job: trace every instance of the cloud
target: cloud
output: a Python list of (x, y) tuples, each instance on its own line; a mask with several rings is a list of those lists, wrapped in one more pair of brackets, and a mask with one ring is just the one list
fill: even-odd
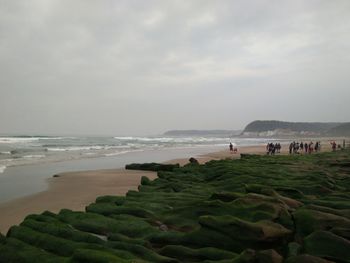
[[(350, 2), (345, 0), (277, 1), (270, 0), (252, 1), (120, 1), (57, 1), (10, 1), (0, 0), (0, 93), (0, 120), (3, 125), (0, 132), (83, 133), (99, 134), (154, 133), (173, 128), (240, 128), (253, 119), (262, 118), (267, 119), (276, 118), (290, 120), (346, 121), (347, 116), (341, 112), (349, 112), (349, 106), (344, 106), (345, 100), (350, 94), (347, 85), (349, 77), (346, 71), (350, 63)], [(329, 94), (338, 99), (338, 104), (326, 108), (316, 103), (311, 113), (307, 103), (298, 106), (298, 113), (291, 107), (264, 107), (268, 101), (288, 101), (300, 92), (311, 95), (321, 101), (327, 101)], [(152, 116), (164, 121), (150, 124), (143, 122)], [(100, 125), (89, 125), (97, 117)], [(184, 116), (193, 114), (197, 117), (186, 120)], [(244, 114), (236, 114), (237, 108), (244, 109)], [(82, 122), (78, 125), (72, 125), (77, 118)], [(21, 113), (29, 120), (24, 124)]]

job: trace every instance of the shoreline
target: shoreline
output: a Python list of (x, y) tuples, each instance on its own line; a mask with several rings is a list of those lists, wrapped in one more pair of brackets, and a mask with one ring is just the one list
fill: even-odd
[[(106, 169), (61, 173), (56, 177), (52, 177), (47, 179), (49, 185), (47, 190), (30, 195), (5, 202), (0, 205), (0, 212), (1, 216), (0, 223), (0, 232), (5, 235), (9, 228), (22, 222), (27, 215), (32, 214), (39, 214), (47, 210), (56, 213), (64, 208), (79, 211), (85, 211), (85, 207), (94, 202), (98, 196), (109, 195), (124, 195), (130, 190), (137, 190), (142, 176), (146, 176), (152, 180), (158, 177), (156, 172), (128, 170), (120, 168), (118, 169)], [(266, 150), (265, 145), (258, 145), (254, 146), (243, 146), (239, 148), (239, 152), (236, 154), (231, 153), (227, 150), (202, 154), (195, 157), (201, 164), (205, 163), (211, 160), (216, 160), (229, 158), (232, 159), (238, 159), (241, 154), (265, 154)], [(182, 166), (187, 163), (191, 155), (185, 158), (173, 159), (163, 163), (178, 163)], [(288, 154), (288, 148), (285, 144), (282, 148), (281, 154)], [(330, 148), (325, 147), (321, 150), (326, 151)]]

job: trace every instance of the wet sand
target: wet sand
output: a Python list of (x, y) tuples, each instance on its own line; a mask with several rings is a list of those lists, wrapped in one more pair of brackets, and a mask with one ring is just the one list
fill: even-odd
[(8, 229), (13, 225), (21, 223), (26, 216), (30, 214), (39, 214), (46, 210), (57, 213), (63, 208), (79, 211), (84, 211), (87, 205), (95, 201), (96, 197), (104, 195), (125, 195), (130, 190), (136, 190), (140, 182), (142, 176), (146, 176), (154, 180), (157, 176), (155, 172), (135, 171), (120, 169), (114, 170), (103, 170), (80, 172), (64, 173), (59, 175), (59, 177), (54, 177), (49, 179), (49, 186), (48, 190), (32, 195), (7, 202), (0, 205), (0, 232), (6, 234)]

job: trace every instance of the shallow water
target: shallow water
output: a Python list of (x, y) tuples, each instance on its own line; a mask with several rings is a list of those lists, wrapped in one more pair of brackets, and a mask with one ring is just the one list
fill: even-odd
[(208, 147), (179, 148), (148, 150), (137, 152), (130, 152), (116, 156), (93, 158), (37, 164), (24, 165), (9, 167), (0, 175), (0, 203), (46, 190), (48, 186), (47, 179), (58, 173), (73, 171), (75, 171), (122, 168), (128, 163), (137, 162), (163, 162), (172, 159), (195, 156), (206, 153), (216, 151), (223, 150), (223, 147), (217, 147), (212, 146)]

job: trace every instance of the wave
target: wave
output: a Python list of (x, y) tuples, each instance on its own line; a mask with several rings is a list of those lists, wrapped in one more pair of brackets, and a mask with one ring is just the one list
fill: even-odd
[(38, 155), (26, 155), (22, 157), (25, 158), (29, 158), (27, 159), (34, 158), (45, 158), (46, 156), (47, 155), (42, 155), (36, 154)]
[(17, 143), (22, 143), (33, 142), (41, 140), (60, 140), (69, 139), (73, 139), (76, 137), (40, 137), (20, 136), (16, 136), (12, 137), (0, 137), (0, 143), (6, 144)]
[(0, 173), (3, 173), (7, 167), (3, 165), (0, 165)]
[(19, 137), (0, 137), (0, 143), (7, 143), (5, 144), (14, 143), (23, 143), (27, 142), (38, 141), (39, 139), (40, 138), (35, 138)]
[(73, 151), (79, 151), (98, 150), (111, 149), (111, 147), (107, 146), (70, 146), (68, 147), (48, 147), (47, 150), (50, 151), (56, 152)]

